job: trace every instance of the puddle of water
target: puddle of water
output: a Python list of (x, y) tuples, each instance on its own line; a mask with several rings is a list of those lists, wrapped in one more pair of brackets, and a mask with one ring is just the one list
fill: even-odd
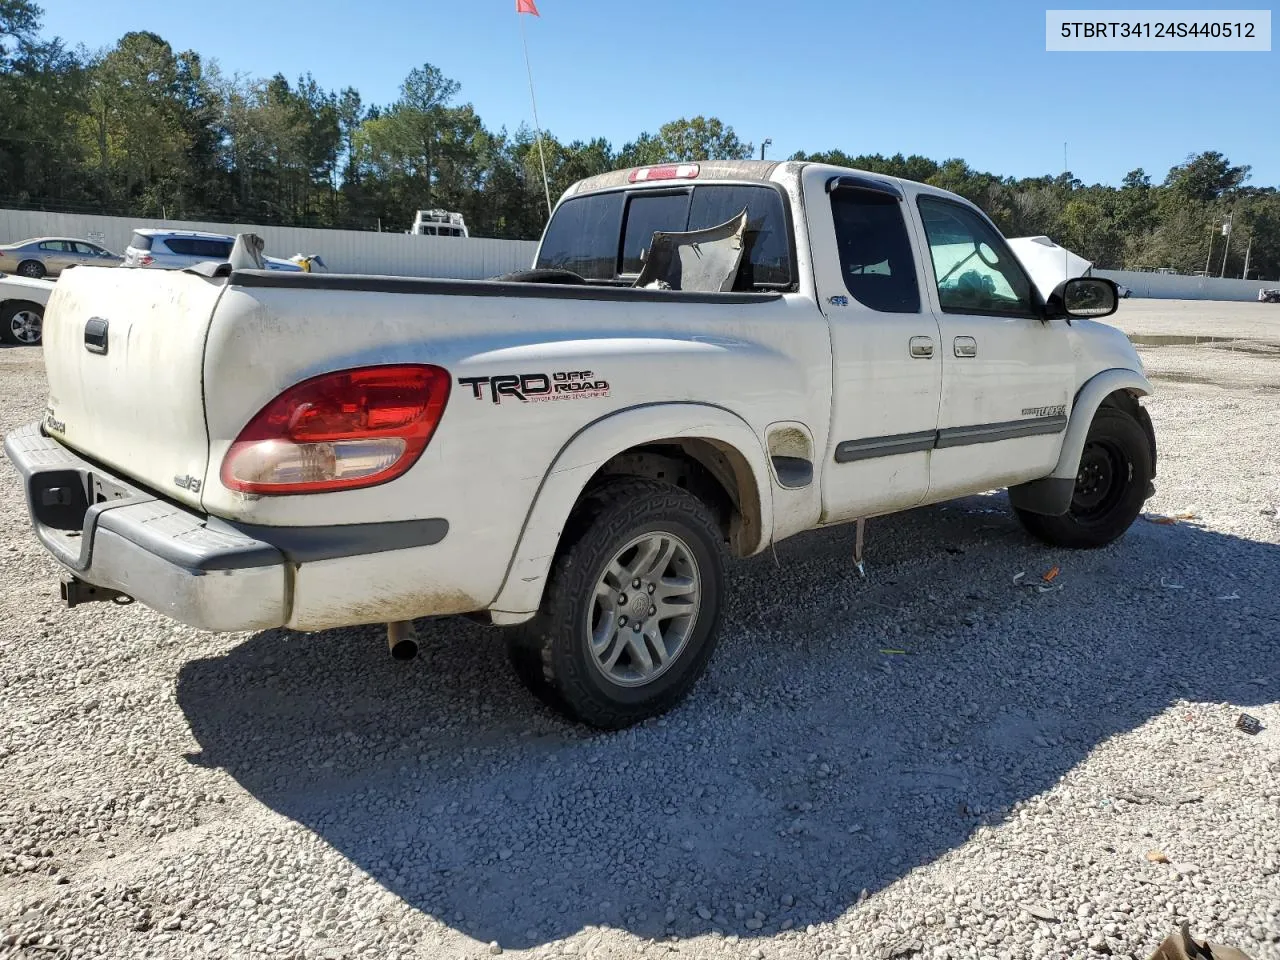
[(1154, 347), (1192, 345), (1226, 345), (1229, 351), (1269, 357), (1280, 357), (1280, 345), (1263, 341), (1233, 337), (1182, 335), (1147, 335), (1135, 334), (1128, 337), (1135, 346), (1150, 346)]
[(1249, 390), (1267, 392), (1280, 392), (1280, 385), (1251, 383), (1239, 383), (1187, 373), (1170, 371), (1148, 373), (1151, 380), (1216, 386), (1226, 389)]
[(1136, 345), (1155, 346), (1186, 345), (1195, 345), (1213, 343), (1233, 343), (1240, 342), (1241, 338), (1185, 335), (1129, 335), (1129, 339)]

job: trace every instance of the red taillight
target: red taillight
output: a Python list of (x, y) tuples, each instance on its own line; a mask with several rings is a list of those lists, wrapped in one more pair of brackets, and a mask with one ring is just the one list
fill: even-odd
[(672, 164), (640, 168), (632, 171), (628, 178), (630, 183), (677, 179), (694, 179), (698, 177), (700, 169), (699, 164), (694, 163), (686, 164)]
[(148, 266), (155, 262), (153, 257), (148, 254), (144, 254), (139, 258), (138, 262), (140, 266)]
[(220, 480), (230, 490), (256, 494), (303, 494), (367, 487), (390, 481), (406, 472), (420, 457), (438, 426), (450, 392), (450, 374), (440, 367), (425, 365), (371, 366), (322, 375), (294, 385), (262, 409), (245, 427), (225, 455)]

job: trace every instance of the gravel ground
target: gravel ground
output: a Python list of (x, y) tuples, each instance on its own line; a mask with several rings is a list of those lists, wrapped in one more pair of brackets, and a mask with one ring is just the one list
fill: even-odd
[[(1148, 402), (1162, 446), (1155, 512), (1195, 511), (1199, 518), (1169, 526), (1140, 521), (1118, 545), (1086, 555), (1037, 547), (1018, 530), (1001, 495), (975, 497), (870, 523), (868, 583), (851, 570), (849, 528), (801, 536), (735, 568), (720, 651), (690, 701), (664, 720), (605, 736), (566, 725), (535, 704), (508, 672), (496, 632), (461, 620), (420, 624), (425, 649), (413, 664), (391, 662), (378, 629), (213, 636), (172, 624), (140, 606), (59, 609), (55, 567), (29, 533), (15, 471), (0, 461), (0, 956), (33, 957), (471, 958), (498, 954), (556, 956), (1059, 958), (1133, 954), (1143, 960), (1186, 917), (1197, 934), (1240, 947), (1255, 960), (1280, 960), (1280, 465), (1280, 308), (1126, 301), (1115, 322), (1140, 335), (1211, 334), (1222, 316), (1245, 323), (1249, 351), (1228, 344), (1143, 346), (1159, 394)], [(0, 349), (0, 432), (38, 418), (45, 388), (40, 350)], [(1011, 584), (1019, 570), (1036, 577), (1058, 563), (1060, 590), (1039, 594)], [(1234, 727), (1242, 709), (1265, 725), (1252, 737)]]

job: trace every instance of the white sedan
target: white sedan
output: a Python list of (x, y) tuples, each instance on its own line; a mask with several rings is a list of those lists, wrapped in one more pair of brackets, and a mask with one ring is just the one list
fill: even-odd
[(44, 309), (55, 286), (55, 281), (0, 274), (0, 342), (13, 345), (37, 345), (41, 344)]

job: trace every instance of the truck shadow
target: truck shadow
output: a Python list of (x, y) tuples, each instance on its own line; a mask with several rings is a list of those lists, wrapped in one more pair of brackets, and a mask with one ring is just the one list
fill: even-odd
[[(1140, 521), (1116, 546), (1084, 554), (1050, 550), (1029, 542), (1008, 514), (1004, 497), (988, 495), (873, 522), (869, 530), (870, 578), (865, 584), (850, 568), (851, 529), (806, 534), (736, 568), (719, 651), (691, 699), (665, 719), (607, 736), (565, 724), (535, 704), (507, 669), (497, 631), (459, 620), (420, 623), (424, 653), (410, 666), (390, 662), (375, 627), (306, 636), (266, 631), (220, 657), (187, 663), (179, 675), (178, 700), (202, 749), (191, 761), (223, 768), (266, 806), (306, 826), (407, 903), (481, 942), (526, 948), (604, 924), (648, 938), (722, 931), (749, 938), (835, 919), (869, 893), (964, 844), (981, 822), (999, 822), (1011, 806), (1049, 789), (1106, 740), (1157, 718), (1179, 700), (1251, 706), (1280, 700), (1280, 651), (1272, 630), (1280, 618), (1280, 547), (1184, 525), (1160, 526)], [(1114, 788), (1174, 797), (1187, 787), (1180, 772), (1153, 758), (1142, 777)], [(1056, 562), (1061, 590), (1040, 593), (1011, 584), (1020, 569), (1036, 579)], [(1213, 713), (1228, 737), (1236, 710)]]

